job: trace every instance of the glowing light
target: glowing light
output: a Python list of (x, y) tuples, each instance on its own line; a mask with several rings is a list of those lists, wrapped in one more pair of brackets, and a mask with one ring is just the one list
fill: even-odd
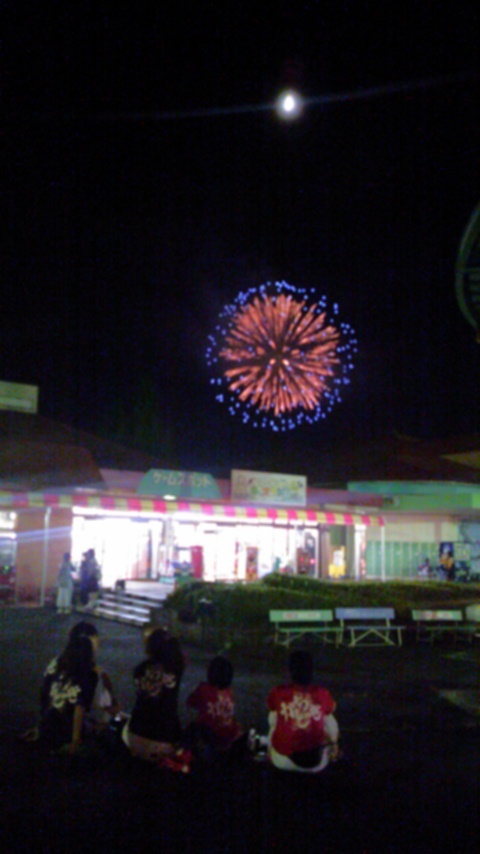
[(328, 414), (335, 403), (341, 402), (341, 387), (349, 384), (349, 374), (353, 367), (353, 355), (356, 351), (356, 338), (350, 326), (337, 320), (338, 306), (334, 306), (335, 321), (330, 318), (325, 297), (317, 299), (314, 292), (292, 286), (284, 282), (274, 282), (239, 293), (233, 304), (226, 306), (220, 316), (214, 335), (210, 336), (206, 359), (214, 374), (212, 382), (217, 388), (216, 400), (227, 403), (231, 415), (241, 415), (243, 422), (252, 426), (284, 431), (293, 429), (303, 423), (313, 423)]
[(277, 111), (281, 117), (288, 119), (296, 118), (300, 115), (303, 106), (303, 102), (300, 96), (293, 91), (286, 91), (280, 95), (277, 101)]

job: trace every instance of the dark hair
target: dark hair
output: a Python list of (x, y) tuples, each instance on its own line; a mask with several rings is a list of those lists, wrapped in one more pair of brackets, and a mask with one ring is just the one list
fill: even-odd
[(157, 628), (148, 636), (145, 647), (149, 659), (155, 664), (161, 665), (166, 672), (176, 673), (178, 679), (180, 679), (183, 673), (185, 661), (178, 639), (174, 637), (169, 636), (163, 628)]
[(147, 644), (149, 639), (153, 633), (157, 632), (162, 633), (165, 638), (169, 637), (167, 629), (153, 622), (151, 622), (142, 626), (141, 630), (143, 639), (145, 644)]
[(156, 662), (163, 662), (164, 649), (167, 638), (167, 634), (163, 628), (159, 627), (152, 630), (146, 639), (145, 646), (146, 652), (149, 658)]
[(178, 640), (177, 638), (167, 636), (164, 641), (163, 662), (164, 667), (167, 672), (174, 672), (177, 676), (179, 680), (182, 676), (185, 664), (185, 659)]
[(73, 626), (69, 633), (69, 641), (81, 637), (90, 638), (98, 636), (98, 631), (94, 625), (86, 621), (81, 621), (74, 626)]
[(213, 658), (209, 664), (207, 670), (207, 678), (209, 683), (219, 689), (225, 689), (231, 686), (233, 678), (234, 670), (230, 661), (225, 657), (220, 655)]
[(293, 681), (298, 684), (303, 686), (307, 686), (311, 683), (313, 674), (313, 662), (311, 654), (304, 650), (296, 650), (290, 654), (288, 663), (290, 675)]
[(94, 669), (94, 653), (92, 643), (90, 638), (85, 636), (79, 636), (69, 640), (68, 644), (58, 660), (57, 668), (58, 672), (67, 676), (76, 681), (81, 680), (86, 674)]

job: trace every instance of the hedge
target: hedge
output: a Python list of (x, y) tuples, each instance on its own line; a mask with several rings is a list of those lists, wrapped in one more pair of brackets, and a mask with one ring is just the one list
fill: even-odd
[[(455, 582), (423, 581), (330, 581), (273, 573), (258, 581), (246, 583), (231, 583), (192, 581), (181, 586), (166, 599), (165, 607), (189, 617), (193, 620), (206, 614), (205, 619), (220, 627), (233, 629), (256, 628), (268, 628), (270, 609), (334, 609), (338, 607), (371, 606), (392, 606), (402, 621), (408, 620), (412, 608), (460, 607), (469, 603), (480, 602), (480, 584), (466, 584)], [(211, 605), (211, 611), (201, 606), (201, 599), (206, 599)]]

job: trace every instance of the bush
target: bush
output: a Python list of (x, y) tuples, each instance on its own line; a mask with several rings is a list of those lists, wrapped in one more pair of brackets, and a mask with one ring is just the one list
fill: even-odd
[(170, 610), (187, 612), (199, 617), (199, 601), (206, 598), (213, 605), (210, 621), (219, 629), (229, 632), (246, 629), (269, 630), (269, 610), (274, 609), (282, 610), (295, 609), (334, 609), (340, 607), (392, 606), (401, 621), (410, 619), (410, 611), (414, 608), (436, 608), (448, 605), (459, 607), (470, 602), (480, 601), (480, 585), (432, 581), (342, 581), (336, 582), (274, 573), (254, 582), (229, 584), (218, 582), (191, 581), (180, 587), (167, 598), (164, 606)]

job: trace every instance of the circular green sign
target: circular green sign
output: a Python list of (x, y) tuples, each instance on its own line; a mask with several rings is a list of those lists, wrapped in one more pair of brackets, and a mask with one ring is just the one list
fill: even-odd
[(456, 267), (456, 292), (458, 303), (463, 314), (476, 331), (476, 339), (480, 344), (480, 204), (475, 210), (468, 224), (463, 236), (458, 255)]

